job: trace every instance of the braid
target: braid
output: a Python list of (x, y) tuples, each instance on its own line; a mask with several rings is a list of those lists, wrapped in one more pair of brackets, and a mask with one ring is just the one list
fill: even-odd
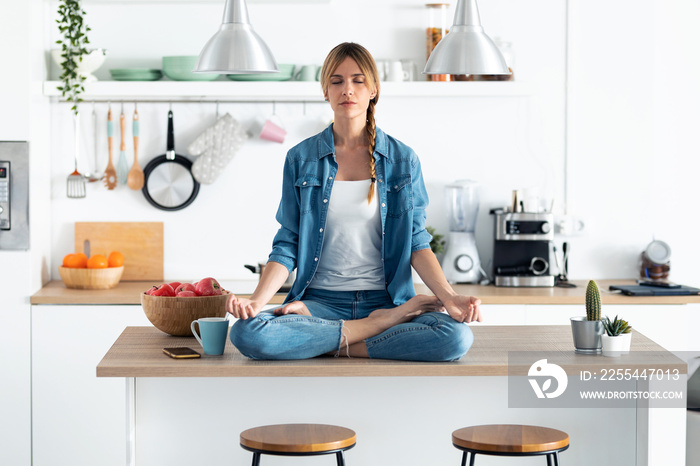
[(374, 98), (370, 100), (367, 112), (367, 122), (366, 129), (368, 137), (369, 145), (370, 170), (371, 182), (367, 198), (369, 204), (372, 200), (375, 192), (376, 174), (374, 154), (374, 151), (376, 143), (376, 130), (374, 114), (376, 99)]

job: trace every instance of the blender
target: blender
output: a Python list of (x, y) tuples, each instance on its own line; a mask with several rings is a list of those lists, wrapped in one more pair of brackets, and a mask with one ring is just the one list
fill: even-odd
[(443, 271), (449, 283), (478, 283), (481, 278), (481, 266), (474, 233), (479, 208), (478, 183), (471, 180), (459, 180), (447, 185), (445, 189), (449, 230), (447, 245), (441, 264)]

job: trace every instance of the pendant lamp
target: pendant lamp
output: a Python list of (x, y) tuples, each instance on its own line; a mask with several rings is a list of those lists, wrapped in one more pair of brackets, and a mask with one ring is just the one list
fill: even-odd
[(273, 73), (280, 72), (271, 51), (259, 35), (254, 31), (249, 19), (247, 7), (245, 0), (226, 0), (222, 24), (218, 32), (211, 37), (200, 53), (193, 72), (229, 74)]
[(511, 74), (501, 53), (493, 41), (485, 34), (481, 24), (478, 8), (476, 0), (459, 0), (455, 12), (454, 23), (447, 34), (440, 41), (431, 53), (422, 74), (483, 75), (507, 75)]

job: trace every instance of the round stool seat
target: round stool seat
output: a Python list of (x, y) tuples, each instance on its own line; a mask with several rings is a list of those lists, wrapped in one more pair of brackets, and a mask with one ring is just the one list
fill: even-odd
[(331, 452), (341, 450), (347, 450), (356, 444), (356, 434), (353, 430), (338, 426), (318, 424), (282, 424), (257, 427), (243, 431), (240, 435), (240, 442), (241, 446), (252, 451), (257, 451), (262, 453), (295, 454)]
[(541, 454), (554, 451), (561, 451), (569, 447), (569, 436), (564, 432), (546, 427), (522, 425), (501, 425), (484, 425), (467, 427), (454, 431), (452, 435), (453, 445), (458, 448), (478, 453), (511, 456), (527, 456)]

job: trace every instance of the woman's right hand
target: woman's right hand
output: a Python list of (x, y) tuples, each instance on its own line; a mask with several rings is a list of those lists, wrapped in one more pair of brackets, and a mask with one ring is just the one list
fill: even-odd
[(255, 317), (263, 308), (264, 304), (254, 300), (246, 298), (240, 298), (233, 294), (230, 294), (227, 300), (226, 307), (226, 311), (231, 314), (236, 318), (244, 320)]

